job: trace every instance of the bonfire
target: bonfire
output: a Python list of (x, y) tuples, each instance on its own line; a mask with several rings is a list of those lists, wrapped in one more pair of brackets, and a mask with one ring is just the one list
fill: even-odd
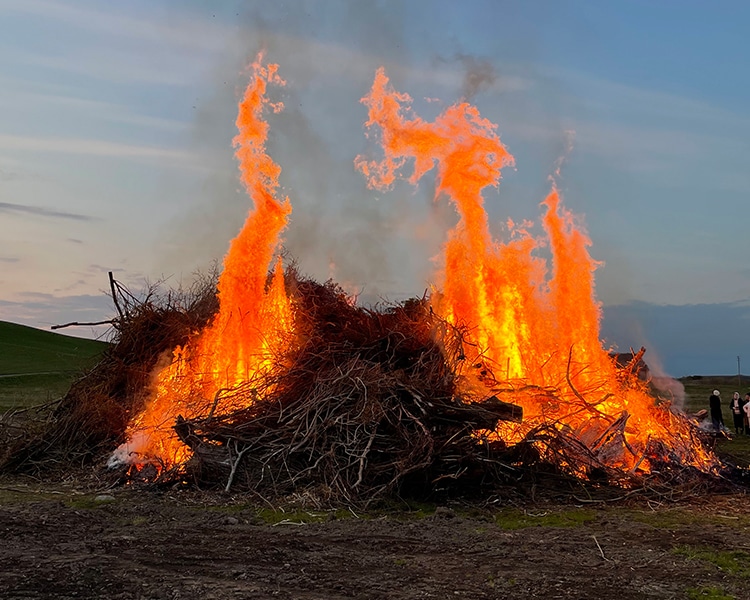
[[(531, 224), (507, 222), (507, 240), (493, 239), (481, 192), (500, 183), (501, 170), (515, 162), (490, 123), (470, 103), (455, 103), (430, 123), (413, 114), (410, 97), (393, 89), (383, 68), (377, 71), (371, 91), (361, 100), (368, 109), (367, 130), (382, 143), (382, 158), (356, 157), (355, 165), (373, 189), (386, 190), (402, 176), (415, 185), (430, 171), (436, 171), (436, 202), (451, 202), (459, 222), (447, 232), (442, 262), (425, 296), (374, 308), (361, 307), (334, 282), (317, 283), (283, 262), (281, 237), (293, 208), (290, 199), (278, 195), (280, 168), (265, 151), (269, 128), (264, 113), (284, 109), (268, 100), (267, 86), (284, 85), (277, 68), (258, 57), (240, 105), (234, 142), (242, 182), (253, 204), (241, 232), (231, 243), (218, 279), (187, 303), (169, 298), (163, 311), (150, 300), (131, 303), (115, 322), (117, 337), (96, 388), (109, 412), (96, 425), (71, 432), (71, 414), (84, 415), (92, 384), (79, 381), (57, 411), (54, 440), (76, 441), (76, 450), (95, 460), (107, 448), (107, 466), (133, 481), (168, 482), (185, 481), (268, 495), (310, 490), (332, 501), (357, 502), (396, 493), (427, 493), (438, 488), (475, 489), (519, 479), (535, 465), (574, 479), (633, 488), (654, 480), (671, 481), (716, 474), (721, 466), (692, 422), (663, 399), (656, 399), (636, 370), (642, 353), (625, 369), (618, 366), (600, 339), (601, 310), (594, 293), (595, 261), (588, 255), (589, 239), (554, 187), (541, 204), (543, 235), (531, 235)], [(29, 465), (44, 454), (37, 443), (14, 453), (6, 464)], [(138, 367), (117, 388), (110, 380), (126, 360)]]

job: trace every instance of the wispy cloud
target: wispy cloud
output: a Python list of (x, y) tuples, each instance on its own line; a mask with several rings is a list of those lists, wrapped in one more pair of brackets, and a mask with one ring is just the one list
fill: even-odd
[(0, 180), (5, 182), (17, 180), (21, 178), (20, 174), (16, 172), (0, 168)]
[[(0, 9), (32, 27), (40, 26), (38, 37), (46, 39), (41, 43), (26, 44), (26, 51), (13, 47), (15, 64), (31, 69), (38, 68), (120, 84), (151, 84), (182, 87), (193, 85), (197, 74), (210, 67), (216, 56), (226, 51), (228, 39), (237, 35), (238, 27), (185, 7), (178, 10), (166, 10), (161, 6), (135, 8), (125, 4), (109, 5), (102, 10), (97, 3), (70, 2), (46, 0), (0, 0)], [(51, 25), (68, 35), (72, 32), (76, 35), (69, 43), (48, 37), (46, 33)]]
[[(0, 86), (7, 87), (6, 91), (0, 99), (0, 105), (4, 110), (19, 111), (53, 111), (58, 115), (62, 110), (74, 115), (85, 115), (89, 120), (95, 117), (101, 121), (139, 127), (150, 131), (157, 130), (168, 132), (182, 132), (190, 125), (183, 121), (169, 118), (138, 114), (130, 107), (117, 103), (88, 98), (78, 97), (62, 93), (58, 90), (49, 91), (43, 90), (29, 90), (25, 79), (0, 77)], [(0, 168), (0, 180), (16, 175), (11, 171), (4, 171)], [(78, 89), (78, 93), (88, 93)]]
[[(576, 150), (609, 157), (630, 170), (657, 172), (669, 167), (684, 173), (686, 164), (695, 164), (717, 155), (728, 157), (746, 155), (746, 138), (750, 133), (750, 119), (718, 104), (695, 98), (617, 82), (569, 70), (540, 69), (551, 81), (565, 81), (568, 92), (565, 97), (566, 111), (576, 135)], [(749, 180), (741, 178), (727, 183), (727, 188), (737, 190), (747, 186)]]
[[(104, 294), (60, 295), (45, 293), (24, 292), (19, 294), (19, 300), (11, 301), (0, 299), (0, 319), (13, 322), (47, 329), (53, 325), (67, 323), (75, 321), (82, 322), (94, 322), (107, 319), (115, 315), (111, 299)], [(66, 329), (65, 333), (81, 337), (96, 337), (104, 333), (109, 328), (105, 327), (83, 327)]]
[(167, 68), (162, 64), (134, 61), (121, 55), (112, 56), (110, 60), (103, 60), (101, 56), (93, 56), (84, 49), (79, 51), (73, 50), (64, 56), (41, 55), (36, 53), (18, 52), (17, 61), (28, 68), (39, 68), (61, 72), (68, 75), (78, 75), (96, 79), (106, 82), (125, 84), (155, 84), (180, 86), (190, 84), (193, 80), (188, 73), (181, 69)]
[(86, 286), (87, 282), (83, 279), (79, 279), (66, 286), (54, 289), (54, 293), (68, 293), (78, 287), (82, 286)]
[(0, 262), (9, 263), (18, 263), (21, 259), (17, 257), (6, 257), (0, 256)]
[(111, 272), (122, 272), (126, 270), (122, 268), (114, 268), (93, 263), (88, 266), (89, 270), (97, 273), (113, 271)]
[(181, 150), (123, 143), (92, 139), (72, 138), (55, 138), (0, 134), (0, 149), (8, 151), (25, 151), (58, 153), (107, 157), (140, 159), (152, 161), (159, 160), (166, 164), (174, 166), (195, 167), (195, 158), (191, 153)]
[(20, 204), (16, 204), (4, 202), (0, 202), (0, 213), (16, 213), (29, 214), (38, 216), (81, 221), (95, 221), (100, 219), (90, 215), (86, 215), (57, 210), (44, 207)]
[(568, 69), (539, 69), (549, 78), (560, 81), (565, 80), (568, 90), (578, 90), (583, 92), (581, 99), (589, 109), (610, 113), (614, 110), (628, 112), (642, 119), (647, 118), (663, 122), (704, 121), (733, 128), (739, 127), (744, 128), (750, 127), (750, 119), (713, 103), (687, 96), (626, 84)]
[(51, 0), (0, 0), (0, 9), (21, 13), (57, 21), (76, 28), (93, 32), (100, 35), (126, 37), (144, 42), (167, 42), (186, 48), (204, 50), (216, 47), (225, 40), (230, 28), (213, 19), (200, 19), (185, 11), (170, 13), (170, 21), (151, 18), (147, 19), (135, 18), (109, 6), (104, 10), (78, 4)]

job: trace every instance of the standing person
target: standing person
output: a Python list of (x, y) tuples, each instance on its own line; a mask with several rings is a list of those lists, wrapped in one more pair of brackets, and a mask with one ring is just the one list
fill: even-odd
[(743, 407), (744, 416), (745, 430), (746, 435), (750, 435), (750, 391), (745, 396), (745, 401)]
[(735, 391), (731, 400), (730, 401), (730, 411), (733, 417), (733, 422), (736, 434), (744, 433), (744, 413), (743, 408), (744, 402), (741, 400), (739, 392)]
[(721, 406), (720, 390), (714, 390), (712, 394), (709, 398), (709, 402), (710, 416), (712, 421), (713, 427), (716, 432), (721, 432), (725, 426), (724, 424)]

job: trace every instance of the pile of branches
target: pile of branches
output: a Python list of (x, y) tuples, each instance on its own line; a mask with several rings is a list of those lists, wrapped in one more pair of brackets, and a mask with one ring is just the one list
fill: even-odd
[[(217, 396), (210, 412), (177, 417), (174, 432), (194, 452), (188, 463), (172, 469), (125, 469), (113, 475), (168, 484), (188, 480), (200, 486), (252, 493), (268, 498), (304, 493), (322, 503), (363, 503), (392, 495), (421, 496), (440, 490), (488, 492), (509, 483), (519, 487), (547, 476), (561, 487), (614, 485), (632, 489), (638, 486), (692, 486), (702, 476), (693, 469), (683, 469), (667, 448), (647, 448), (644, 455), (659, 472), (648, 481), (612, 467), (608, 457), (626, 447), (624, 432), (627, 415), (607, 421), (598, 440), (585, 442), (551, 421), (526, 433), (523, 441), (508, 448), (493, 432), (500, 422), (520, 422), (522, 415), (517, 403), (524, 393), (542, 397), (552, 406), (560, 401), (554, 389), (516, 389), (497, 382), (486, 364), (466, 365), (465, 331), (434, 315), (426, 298), (414, 298), (399, 304), (373, 309), (356, 306), (338, 285), (301, 278), (293, 266), (286, 271), (286, 287), (295, 304), (296, 336), (272, 368)], [(115, 337), (99, 364), (78, 380), (41, 425), (13, 438), (0, 458), (0, 470), (32, 473), (72, 464), (103, 463), (124, 440), (127, 424), (144, 406), (157, 365), (172, 359), (173, 348), (183, 345), (210, 323), (218, 308), (215, 272), (186, 292), (159, 294), (154, 288), (138, 299), (114, 281), (111, 290), (118, 315), (112, 322)], [(185, 398), (184, 406), (209, 405), (204, 398)], [(586, 391), (577, 391), (568, 383), (587, 410)]]
[[(189, 476), (202, 485), (254, 491), (267, 498), (312, 489), (321, 500), (352, 502), (433, 487), (436, 481), (478, 483), (487, 474), (482, 462), (488, 458), (489, 445), (476, 436), (478, 431), (494, 429), (499, 420), (521, 420), (520, 407), (491, 398), (459, 397), (455, 365), (450, 364), (450, 356), (461, 361), (461, 335), (457, 329), (448, 337), (436, 335), (436, 330), (449, 326), (432, 313), (425, 299), (413, 299), (380, 311), (354, 306), (339, 287), (331, 282), (321, 284), (287, 273), (287, 284), (296, 297), (297, 321), (303, 333), (303, 342), (285, 359), (283, 368), (228, 392), (235, 399), (243, 394), (257, 398), (242, 409), (221, 415), (189, 420), (179, 418), (175, 428), (181, 440), (194, 451), (187, 468)], [(436, 339), (447, 339), (455, 348), (441, 347)], [(161, 477), (167, 480), (177, 474), (166, 472)]]
[(218, 309), (216, 290), (216, 269), (197, 278), (190, 288), (160, 294), (158, 284), (152, 285), (138, 298), (110, 276), (113, 301), (118, 315), (109, 322), (112, 326), (112, 339), (98, 363), (73, 383), (67, 394), (42, 413), (42, 420), (26, 422), (24, 428), (15, 428), (0, 455), (0, 471), (35, 473), (70, 464), (86, 465), (93, 462), (121, 442), (129, 419), (141, 410), (148, 395), (152, 373), (160, 360), (168, 360), (174, 347), (186, 343), (192, 334), (206, 326)]
[[(550, 421), (530, 430), (521, 442), (509, 448), (492, 432), (500, 421), (521, 421), (521, 408), (512, 403), (526, 392), (552, 405), (562, 402), (555, 389), (504, 389), (485, 364), (465, 365), (463, 331), (434, 315), (424, 297), (378, 311), (354, 306), (336, 284), (300, 280), (295, 272), (287, 273), (287, 289), (295, 290), (299, 327), (305, 331), (303, 345), (279, 360), (280, 369), (225, 393), (229, 396), (249, 399), (239, 411), (179, 420), (175, 428), (180, 439), (194, 451), (186, 474), (199, 484), (254, 492), (267, 498), (313, 489), (313, 496), (325, 502), (359, 502), (393, 494), (419, 495), (437, 488), (469, 490), (494, 489), (505, 483), (517, 484), (544, 476), (593, 485), (646, 490), (688, 488), (713, 478), (681, 463), (680, 457), (655, 439), (639, 452), (629, 446), (625, 436), (627, 412), (617, 418), (602, 414), (586, 398), (589, 390), (576, 390), (568, 377), (575, 398), (599, 423), (600, 435), (594, 440), (581, 440), (574, 431)], [(622, 452), (633, 453), (636, 467), (626, 470), (613, 466)], [(706, 443), (697, 429), (686, 445), (698, 447)], [(482, 386), (467, 386), (461, 375), (471, 371)], [(160, 476), (167, 482), (187, 475), (167, 471)], [(644, 459), (650, 468), (647, 473), (638, 469)], [(643, 348), (633, 362), (641, 359)]]

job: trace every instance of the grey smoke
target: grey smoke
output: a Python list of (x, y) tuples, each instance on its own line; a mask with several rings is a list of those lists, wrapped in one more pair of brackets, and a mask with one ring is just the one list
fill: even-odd
[(437, 58), (435, 62), (438, 64), (450, 64), (457, 61), (462, 67), (463, 71), (463, 79), (461, 89), (461, 97), (466, 101), (471, 102), (480, 91), (484, 91), (492, 87), (498, 80), (498, 74), (494, 65), (487, 59), (464, 54), (458, 53), (451, 59)]
[(395, 89), (412, 94), (418, 112), (427, 108), (417, 105), (425, 95), (445, 97), (446, 103), (472, 96), (495, 83), (496, 74), (489, 61), (461, 54), (442, 70), (443, 77), (415, 65), (410, 56), (414, 41), (402, 2), (353, 3), (342, 0), (326, 3), (324, 12), (317, 2), (278, 3), (252, 2), (237, 10), (244, 23), (235, 39), (227, 40), (227, 51), (211, 76), (213, 96), (197, 100), (192, 140), (212, 173), (186, 200), (185, 210), (165, 231), (157, 251), (162, 272), (188, 274), (223, 256), (253, 204), (241, 188), (231, 145), (238, 101), (246, 83), (245, 67), (262, 48), (267, 62), (278, 63), (287, 86), (270, 90), (273, 99), (285, 102), (283, 113), (267, 116), (270, 124), (269, 153), (282, 168), (280, 182), (293, 207), (290, 224), (283, 234), (283, 246), (297, 262), (302, 273), (322, 281), (332, 277), (350, 289), (364, 290), (360, 297), (365, 302), (422, 294), (426, 285), (434, 279), (435, 258), (456, 215), (444, 198), (435, 204), (433, 175), (426, 176), (416, 189), (403, 181), (386, 193), (368, 190), (361, 174), (353, 166), (354, 158), (361, 153), (374, 160), (383, 154), (376, 137), (366, 138), (363, 126), (368, 113), (360, 101), (369, 91), (376, 68), (384, 65)]

